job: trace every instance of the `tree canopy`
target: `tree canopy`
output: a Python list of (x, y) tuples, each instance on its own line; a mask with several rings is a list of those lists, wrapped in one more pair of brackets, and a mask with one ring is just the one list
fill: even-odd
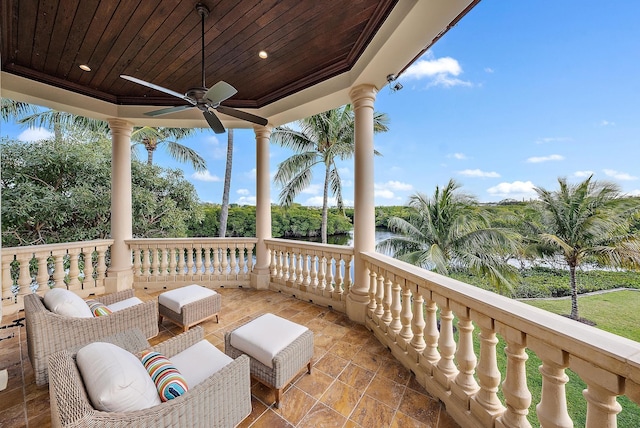
[[(54, 139), (29, 143), (12, 140), (3, 140), (1, 156), (2, 168), (2, 246), (36, 245), (50, 243), (79, 241), (106, 238), (110, 235), (111, 150), (110, 143), (103, 139), (86, 143)], [(186, 236), (188, 220), (197, 220), (203, 218), (195, 189), (192, 184), (184, 179), (181, 171), (146, 165), (134, 160), (132, 164), (132, 188), (133, 234), (139, 237), (175, 237)]]

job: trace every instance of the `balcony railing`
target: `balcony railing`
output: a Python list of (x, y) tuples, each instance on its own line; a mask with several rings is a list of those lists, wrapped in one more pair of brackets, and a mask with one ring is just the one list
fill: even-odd
[(67, 288), (84, 297), (94, 294), (104, 294), (104, 282), (106, 275), (108, 249), (114, 240), (95, 240), (80, 242), (6, 248), (2, 248), (2, 295), (3, 313), (16, 312), (24, 307), (20, 297), (33, 291), (43, 294), (50, 286)]
[[(574, 424), (569, 415), (566, 390), (569, 369), (585, 383), (586, 427), (617, 427), (617, 415), (622, 409), (616, 398), (622, 395), (640, 405), (640, 344), (446, 277), (441, 276), (377, 253), (362, 253), (370, 279), (366, 325), (430, 393), (445, 403), (447, 411), (460, 425), (467, 427), (528, 427), (528, 413), (534, 412), (543, 427), (570, 427)], [(188, 238), (184, 239), (135, 239), (127, 241), (132, 251), (134, 286), (141, 288), (172, 288), (195, 282), (214, 288), (248, 286), (254, 265), (255, 239)], [(19, 310), (21, 296), (37, 288), (40, 293), (48, 286), (66, 287), (83, 296), (104, 293), (105, 272), (108, 268), (108, 250), (111, 240), (2, 249), (2, 292), (4, 313), (10, 313)], [(269, 238), (266, 243), (270, 253), (270, 288), (346, 313), (346, 298), (352, 285), (353, 248)], [(534, 377), (541, 386), (541, 399), (533, 403), (532, 387), (526, 381)], [(501, 370), (498, 355), (500, 341), (505, 344), (506, 365)], [(533, 355), (541, 361), (539, 368), (528, 367), (526, 362)]]

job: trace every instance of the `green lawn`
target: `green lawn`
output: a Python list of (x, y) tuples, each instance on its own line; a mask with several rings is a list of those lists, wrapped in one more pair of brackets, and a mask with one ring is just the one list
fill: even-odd
[[(619, 291), (609, 293), (587, 296), (583, 296), (578, 299), (580, 316), (596, 323), (597, 328), (640, 342), (640, 291)], [(570, 379), (566, 387), (569, 412), (576, 426), (585, 426), (586, 404), (581, 392), (586, 386), (576, 374), (571, 371), (566, 370)], [(536, 368), (542, 363), (534, 354), (529, 353), (529, 358), (527, 362), (528, 384), (533, 396), (532, 405), (530, 409), (529, 419), (533, 426), (539, 426), (535, 412), (535, 403), (539, 402), (540, 396), (541, 378)], [(626, 427), (633, 428), (640, 427), (640, 407), (622, 395), (618, 400), (624, 409), (618, 416), (618, 428)], [(559, 299), (557, 300), (527, 300), (525, 303), (562, 315), (570, 313), (571, 304), (570, 299)], [(500, 361), (499, 365), (503, 368), (507, 361)], [(501, 340), (500, 349), (505, 345)]]

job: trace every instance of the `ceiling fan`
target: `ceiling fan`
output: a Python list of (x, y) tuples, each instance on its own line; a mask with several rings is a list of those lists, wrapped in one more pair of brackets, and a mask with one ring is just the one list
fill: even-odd
[(205, 56), (204, 27), (204, 20), (209, 14), (209, 10), (203, 3), (198, 3), (195, 8), (201, 17), (202, 45), (202, 86), (190, 89), (185, 94), (181, 94), (172, 90), (162, 87), (128, 75), (121, 75), (120, 77), (130, 81), (168, 94), (187, 101), (190, 104), (166, 108), (145, 113), (148, 116), (158, 116), (172, 113), (196, 107), (202, 111), (206, 120), (215, 133), (224, 133), (225, 129), (218, 117), (214, 114), (214, 110), (224, 114), (230, 116), (253, 123), (264, 126), (268, 123), (267, 119), (242, 111), (229, 107), (220, 104), (238, 92), (232, 85), (222, 81), (220, 81), (207, 90), (205, 80), (205, 69), (204, 60)]

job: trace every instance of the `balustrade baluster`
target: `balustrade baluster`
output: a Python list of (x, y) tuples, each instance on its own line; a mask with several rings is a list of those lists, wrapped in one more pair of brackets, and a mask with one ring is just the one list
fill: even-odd
[(377, 288), (377, 273), (373, 270), (371, 265), (367, 262), (366, 266), (369, 271), (370, 280), (369, 293), (369, 300), (368, 309), (370, 316), (374, 316), (377, 306), (376, 299), (375, 299)]
[(430, 366), (434, 366), (440, 359), (440, 355), (438, 351), (438, 342), (440, 333), (439, 332), (437, 324), (437, 307), (435, 301), (430, 298), (432, 297), (427, 297), (425, 308), (426, 312), (426, 324), (425, 335), (426, 347), (424, 351), (423, 356)]
[(440, 359), (436, 365), (437, 370), (434, 374), (440, 383), (445, 389), (449, 389), (449, 384), (454, 380), (458, 373), (458, 370), (454, 362), (456, 347), (456, 343), (454, 339), (453, 328), (453, 314), (451, 309), (448, 305), (447, 300), (443, 298), (440, 304), (440, 332), (438, 342), (438, 347), (440, 351)]
[(615, 428), (617, 425), (617, 415), (623, 409), (616, 399), (616, 395), (604, 388), (593, 383), (587, 382), (587, 389), (583, 390), (583, 395), (587, 401), (586, 428), (606, 427)]
[(246, 245), (242, 243), (239, 247), (239, 265), (238, 263), (239, 274), (245, 274), (245, 262), (246, 260), (245, 255)]
[(68, 251), (69, 259), (69, 271), (68, 276), (69, 280), (68, 287), (69, 290), (77, 290), (81, 289), (81, 283), (79, 279), (80, 270), (78, 261), (79, 249), (74, 248)]
[(381, 319), (384, 323), (388, 325), (392, 320), (391, 306), (392, 302), (392, 283), (391, 279), (387, 276), (391, 275), (385, 271), (384, 273), (385, 281), (383, 306), (384, 308), (384, 313)]
[(219, 275), (221, 274), (220, 265), (220, 254), (221, 250), (220, 247), (216, 246), (213, 250), (213, 255), (214, 259), (213, 263), (214, 269), (214, 275)]
[(30, 271), (30, 261), (33, 256), (32, 254), (22, 254), (17, 256), (17, 260), (18, 260), (20, 264), (18, 280), (19, 289), (18, 291), (18, 295), (23, 295), (30, 294), (31, 292), (30, 286), (32, 282), (32, 279)]
[[(38, 285), (38, 291), (44, 291), (48, 290), (48, 283), (50, 276), (48, 270), (48, 258), (50, 253), (45, 254), (38, 258), (38, 270), (36, 278)], [(85, 264), (85, 273), (86, 271), (86, 262)], [(93, 280), (93, 278), (90, 279)]]
[[(90, 248), (81, 254), (83, 254), (84, 267), (83, 271), (84, 275), (83, 284), (83, 288), (86, 289), (95, 288), (96, 285), (93, 276), (94, 269), (93, 264), (93, 248)], [(48, 278), (48, 272), (47, 274), (47, 280)]]
[(426, 344), (424, 338), (424, 331), (426, 324), (424, 317), (424, 300), (418, 289), (413, 298), (413, 309), (412, 330), (413, 336), (410, 345), (418, 352), (425, 350)]
[(141, 248), (140, 251), (142, 255), (142, 268), (143, 276), (146, 280), (147, 279), (151, 276), (151, 249), (147, 247), (145, 248)]
[(232, 275), (236, 275), (237, 273), (237, 260), (236, 255), (237, 249), (236, 245), (232, 244), (231, 243), (230, 250), (230, 274)]
[(133, 270), (134, 278), (141, 276), (142, 263), (143, 251), (139, 248), (135, 246), (133, 248), (132, 246), (133, 266)]
[(349, 255), (346, 255), (345, 262), (345, 275), (344, 286), (342, 292), (348, 294), (353, 284), (351, 272), (353, 257)]
[(303, 262), (304, 256), (302, 250), (299, 250), (296, 254), (296, 262), (297, 266), (296, 273), (296, 280), (298, 287), (296, 288), (301, 288), (304, 282), (303, 273)]
[(227, 275), (228, 273), (228, 268), (229, 264), (228, 259), (228, 245), (224, 245), (221, 249), (222, 253), (221, 270), (222, 275)]
[(196, 246), (195, 251), (195, 274), (200, 276), (203, 272), (202, 246)]
[(168, 270), (169, 280), (174, 280), (175, 276), (177, 272), (177, 256), (175, 246), (171, 245), (167, 248), (168, 266)]
[[(527, 421), (528, 410), (532, 399), (531, 394), (527, 386), (526, 362), (528, 358), (524, 344), (525, 338), (523, 334), (505, 326), (505, 330), (513, 334), (506, 334), (507, 340), (507, 345), (505, 351), (507, 358), (507, 365), (505, 379), (502, 384), (502, 391), (505, 397), (506, 411), (500, 416), (496, 422), (496, 428), (520, 428), (518, 427), (528, 428), (532, 425)], [(514, 341), (512, 338), (518, 338)]]
[(254, 253), (253, 255), (254, 248), (253, 244), (249, 244), (251, 245), (247, 248), (247, 273), (251, 273), (253, 270), (253, 261)]
[(191, 280), (195, 272), (194, 251), (194, 249), (192, 245), (191, 247), (187, 247), (186, 252), (186, 265), (187, 273), (186, 271), (187, 279), (187, 280)]
[(271, 277), (274, 278), (279, 278), (280, 268), (280, 263), (279, 265), (280, 256), (279, 258), (280, 251), (275, 248), (274, 247), (271, 251)]
[(318, 266), (319, 260), (316, 254), (314, 253), (310, 256), (311, 270), (311, 279), (310, 284), (316, 291), (318, 287)]
[(283, 278), (285, 282), (285, 283), (289, 281), (291, 275), (290, 272), (290, 265), (291, 253), (287, 251), (287, 252), (283, 251), (282, 258), (283, 256), (284, 266)]
[(324, 254), (324, 252), (319, 259), (319, 266), (318, 285), (318, 289), (323, 292), (326, 289), (327, 285), (327, 260)]
[(154, 278), (158, 278), (161, 276), (160, 267), (160, 261), (161, 255), (160, 251), (157, 246), (158, 245), (154, 245), (153, 248), (150, 248), (151, 263), (152, 275)]
[(162, 246), (159, 251), (160, 251), (160, 270), (159, 274), (164, 278), (166, 278), (168, 274), (169, 258), (169, 254), (170, 250), (165, 246)]
[(13, 282), (11, 275), (11, 264), (15, 258), (12, 255), (11, 258), (5, 256), (2, 259), (2, 298), (3, 302), (10, 301), (11, 303), (15, 303), (15, 297), (12, 290)]
[(106, 255), (107, 247), (103, 248), (97, 248), (97, 254), (98, 252), (97, 261), (97, 271), (96, 284), (103, 285), (106, 275), (107, 266), (106, 265)]
[(204, 248), (204, 274), (207, 275), (206, 279), (209, 280), (212, 272), (211, 249), (210, 246), (206, 245)]
[(59, 288), (66, 288), (65, 279), (64, 262), (64, 258), (66, 254), (66, 250), (61, 250), (53, 253), (54, 259), (54, 271), (53, 273), (54, 287)]
[(342, 266), (342, 261), (340, 253), (336, 256), (332, 254), (332, 256), (335, 261), (335, 271), (334, 280), (330, 285), (330, 290), (328, 291), (334, 292), (336, 291), (340, 293), (343, 291), (343, 279), (344, 281)]
[(384, 308), (383, 301), (385, 293), (384, 276), (380, 272), (376, 272), (377, 277), (376, 298), (376, 308), (375, 312), (376, 318), (376, 324), (380, 325), (380, 321), (381, 321), (384, 314)]
[(474, 350), (473, 343), (473, 334), (474, 328), (471, 320), (469, 316), (469, 309), (461, 305), (455, 305), (460, 307), (456, 309), (456, 314), (458, 318), (458, 322), (457, 326), (459, 335), (458, 346), (455, 356), (458, 368), (458, 372), (451, 387), (453, 394), (468, 408), (469, 398), (479, 390), (479, 386), (474, 377), (477, 360)]
[[(400, 332), (402, 325), (400, 318), (400, 314), (402, 309), (401, 297), (402, 287), (400, 283), (405, 281), (400, 278), (393, 277), (392, 294), (392, 298), (391, 311), (392, 319), (389, 325), (389, 329), (396, 334)], [(387, 275), (392, 276), (388, 272)]]
[(404, 339), (404, 343), (402, 343), (402, 349), (405, 350), (407, 349), (407, 345), (413, 337), (412, 328), (411, 324), (413, 316), (412, 311), (412, 294), (408, 284), (407, 285), (403, 279), (402, 290), (402, 302), (401, 300), (402, 307), (401, 314), (400, 319), (401, 317), (402, 328), (399, 335)]
[(312, 256), (306, 253), (301, 255), (303, 267), (302, 276), (303, 274), (303, 281), (301, 285), (308, 287), (311, 283), (310, 267), (309, 265), (311, 261)]
[(473, 414), (481, 420), (484, 424), (488, 424), (492, 423), (496, 416), (504, 412), (505, 408), (500, 401), (497, 394), (500, 383), (501, 375), (497, 365), (496, 348), (498, 341), (493, 324), (493, 320), (484, 315), (478, 314), (478, 322), (480, 329), (480, 351), (479, 362), (477, 366), (477, 372), (480, 388), (476, 394), (472, 399), (470, 408)]

